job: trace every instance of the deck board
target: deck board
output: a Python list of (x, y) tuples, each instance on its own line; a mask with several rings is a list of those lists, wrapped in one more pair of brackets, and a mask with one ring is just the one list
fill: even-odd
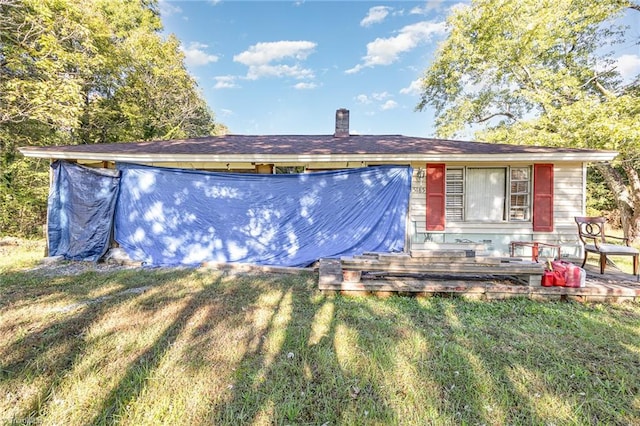
[(464, 296), (489, 300), (517, 297), (526, 297), (537, 300), (574, 300), (586, 302), (609, 302), (640, 301), (640, 283), (638, 277), (623, 273), (609, 266), (605, 275), (600, 275), (596, 267), (586, 264), (587, 278), (585, 287), (579, 288), (557, 287), (544, 287), (540, 285), (525, 285), (499, 277), (477, 275), (466, 277), (457, 276), (453, 273), (449, 275), (435, 274), (421, 274), (417, 277), (406, 276), (396, 277), (363, 274), (359, 283), (343, 282), (341, 263), (339, 259), (321, 259), (319, 265), (319, 290), (334, 292), (367, 292), (371, 293), (382, 292), (412, 293), (423, 295), (432, 295), (439, 294)]

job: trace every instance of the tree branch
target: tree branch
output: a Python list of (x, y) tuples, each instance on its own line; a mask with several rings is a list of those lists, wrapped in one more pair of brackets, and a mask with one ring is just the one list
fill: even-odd
[[(614, 95), (601, 84), (598, 80), (599, 76), (603, 73), (595, 73), (595, 75), (584, 83), (580, 88), (584, 88), (593, 83), (595, 87), (600, 93), (602, 95), (608, 98), (610, 98)], [(606, 70), (605, 72), (609, 72), (616, 68), (611, 68), (613, 69)]]
[(527, 78), (533, 88), (536, 92), (539, 90), (538, 86), (531, 75), (529, 69), (525, 66), (520, 67), (522, 68), (527, 76)]
[(630, 9), (635, 10), (640, 12), (640, 4), (637, 4), (629, 2), (627, 6), (626, 7)]
[(628, 238), (634, 238), (633, 232), (634, 228), (633, 224), (634, 210), (634, 206), (632, 196), (624, 182), (624, 180), (618, 170), (617, 170), (609, 164), (602, 163), (598, 163), (594, 165), (602, 175), (609, 189), (614, 193), (616, 204), (620, 212), (624, 236)]
[(615, 194), (619, 204), (622, 203), (629, 205), (630, 201), (629, 193), (624, 183), (624, 180), (619, 171), (607, 163), (596, 163), (595, 166), (602, 175), (610, 190)]
[(492, 114), (488, 116), (479, 119), (474, 123), (482, 123), (487, 121), (498, 116), (504, 116), (512, 120), (515, 120), (516, 118), (514, 115), (507, 111), (503, 112), (501, 112)]
[(631, 188), (630, 196), (634, 205), (640, 204), (640, 177), (632, 162), (628, 161), (622, 162), (622, 167), (626, 174), (628, 179), (628, 183)]

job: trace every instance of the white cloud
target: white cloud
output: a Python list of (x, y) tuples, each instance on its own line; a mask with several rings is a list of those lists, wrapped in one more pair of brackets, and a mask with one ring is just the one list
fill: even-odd
[(416, 79), (409, 84), (409, 86), (402, 89), (400, 91), (401, 94), (412, 95), (418, 95), (421, 93), (422, 87), (422, 80), (420, 79)]
[(445, 22), (434, 22), (425, 21), (406, 26), (401, 29), (398, 35), (388, 38), (379, 38), (367, 44), (367, 54), (362, 58), (364, 62), (346, 71), (349, 74), (357, 73), (366, 67), (371, 67), (379, 65), (388, 65), (398, 60), (400, 54), (412, 50), (422, 43), (430, 40), (433, 35), (437, 35), (444, 34), (446, 30)]
[(391, 96), (388, 92), (384, 91), (386, 92), (374, 93), (371, 96), (374, 100), (381, 101), (390, 97)]
[(200, 66), (205, 65), (212, 62), (217, 62), (219, 58), (215, 55), (210, 55), (203, 50), (209, 47), (205, 44), (197, 42), (191, 42), (188, 47), (181, 47), (185, 55), (185, 63), (189, 66)]
[(435, 10), (440, 9), (443, 0), (429, 0), (422, 6), (417, 6), (410, 10), (410, 14), (427, 15), (431, 10)]
[(171, 15), (178, 14), (182, 13), (182, 9), (179, 7), (174, 5), (166, 0), (159, 0), (158, 3), (159, 10), (162, 17), (166, 17)]
[(310, 82), (301, 82), (294, 85), (295, 90), (296, 89), (301, 90), (308, 90), (316, 88), (318, 86), (314, 83)]
[(217, 76), (213, 78), (216, 80), (216, 84), (214, 85), (214, 89), (236, 88), (241, 87), (236, 84), (236, 77), (234, 76), (229, 75), (225, 76)]
[(249, 67), (246, 78), (250, 80), (256, 80), (265, 77), (292, 77), (296, 79), (314, 79), (314, 74), (312, 70), (301, 67), (297, 65), (290, 66), (281, 64), (277, 65), (270, 65), (266, 64), (264, 65), (255, 65)]
[(449, 9), (449, 13), (453, 13), (470, 7), (471, 6), (467, 3), (461, 2), (457, 3), (455, 3), (450, 6)]
[(219, 110), (219, 115), (222, 116), (230, 116), (234, 114), (232, 110), (226, 109), (225, 110), (224, 108)]
[(388, 15), (392, 8), (385, 6), (375, 6), (370, 8), (367, 16), (361, 20), (360, 25), (364, 27), (369, 26), (373, 24), (382, 22)]
[(314, 74), (312, 70), (301, 67), (298, 63), (291, 65), (272, 63), (290, 60), (294, 62), (305, 60), (315, 49), (316, 43), (308, 41), (279, 41), (277, 42), (266, 42), (258, 43), (252, 46), (247, 50), (233, 57), (234, 61), (245, 65), (249, 67), (246, 78), (254, 80), (264, 77), (283, 77), (287, 76), (299, 79), (307, 79), (314, 78)]
[(388, 98), (393, 96), (386, 91), (384, 92), (376, 92), (369, 95), (361, 94), (355, 97), (356, 102), (363, 105), (367, 105), (374, 104), (382, 110), (387, 110), (396, 108), (399, 105), (394, 101)]
[(350, 74), (354, 74), (359, 72), (366, 67), (360, 64), (358, 64), (355, 66), (345, 71), (345, 73)]
[(381, 107), (382, 110), (387, 110), (394, 109), (398, 107), (398, 103), (392, 100), (389, 100), (385, 102)]
[(367, 95), (363, 94), (361, 94), (355, 97), (356, 101), (361, 104), (368, 104), (372, 103), (372, 102)]
[(640, 72), (640, 56), (633, 54), (624, 54), (616, 59), (616, 67), (621, 76), (625, 82), (629, 82), (633, 80)]
[(291, 58), (298, 60), (304, 60), (312, 53), (317, 44), (309, 41), (279, 41), (277, 42), (264, 42), (258, 43), (252, 46), (247, 50), (233, 57), (233, 60), (248, 66), (267, 64), (271, 62)]

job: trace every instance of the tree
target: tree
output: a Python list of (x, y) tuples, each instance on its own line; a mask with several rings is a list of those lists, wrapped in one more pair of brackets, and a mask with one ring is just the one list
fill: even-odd
[(27, 234), (37, 232), (46, 214), (47, 166), (46, 162), (24, 159), (17, 154), (17, 146), (115, 142), (192, 137), (224, 132), (226, 128), (214, 121), (214, 117), (184, 65), (184, 56), (175, 37), (164, 38), (156, 0), (113, 1), (97, 0), (82, 2), (71, 0), (0, 0), (0, 205), (0, 233)]
[(102, 37), (103, 53), (85, 91), (85, 107), (78, 138), (84, 143), (95, 143), (192, 137), (223, 133), (227, 129), (213, 120), (213, 115), (198, 90), (197, 83), (189, 74), (184, 65), (184, 55), (180, 49), (179, 41), (172, 35), (164, 39), (157, 34), (161, 26), (154, 2), (145, 2), (146, 6), (142, 8), (135, 2), (122, 3), (104, 0), (97, 3), (102, 17), (108, 19), (108, 30)]
[(595, 164), (616, 199), (625, 235), (634, 240), (640, 238), (640, 180), (639, 176), (640, 140), (640, 87), (638, 75), (632, 82), (624, 83), (612, 55), (612, 46), (625, 42), (626, 28), (614, 25), (614, 20), (626, 13), (638, 13), (640, 6), (625, 0), (605, 0), (597, 2), (582, 0), (474, 0), (471, 5), (458, 8), (449, 19), (449, 35), (439, 49), (435, 59), (423, 76), (421, 100), (417, 106), (418, 111), (430, 106), (435, 108), (437, 133), (441, 136), (452, 136), (466, 128), (476, 129), (479, 139), (495, 142), (617, 150), (620, 154), (613, 164)]

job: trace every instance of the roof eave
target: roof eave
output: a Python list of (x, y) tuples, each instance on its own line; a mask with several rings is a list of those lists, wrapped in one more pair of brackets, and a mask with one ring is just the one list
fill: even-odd
[(616, 157), (617, 153), (612, 151), (599, 151), (560, 153), (556, 152), (534, 153), (519, 153), (469, 154), (459, 153), (453, 154), (441, 153), (419, 154), (217, 154), (137, 154), (115, 153), (95, 153), (64, 151), (41, 150), (31, 148), (19, 150), (25, 157), (77, 160), (125, 162), (143, 163), (184, 162), (244, 162), (267, 163), (296, 162), (350, 162), (354, 161), (377, 162), (473, 162), (488, 163), (518, 161), (546, 161), (551, 163), (564, 162), (588, 162), (611, 161)]

